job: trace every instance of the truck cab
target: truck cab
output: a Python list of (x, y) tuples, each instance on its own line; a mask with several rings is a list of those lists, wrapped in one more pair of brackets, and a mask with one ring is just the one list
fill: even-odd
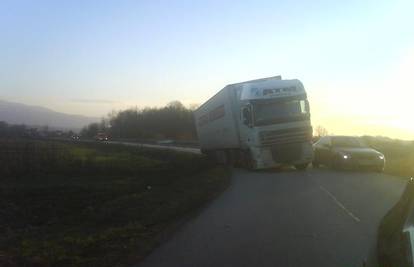
[(245, 83), (235, 92), (239, 94), (240, 108), (241, 106), (239, 122), (241, 147), (247, 148), (250, 152), (254, 167), (258, 169), (272, 167), (277, 165), (288, 164), (294, 165), (297, 169), (305, 169), (312, 160), (313, 155), (311, 139), (312, 139), (312, 130), (310, 118), (310, 108), (306, 93), (302, 84), (299, 80), (278, 80), (272, 79), (259, 82)]
[(228, 85), (221, 90), (195, 111), (196, 127), (202, 152), (213, 156), (221, 162), (237, 162), (252, 169), (263, 169), (277, 167), (283, 165), (292, 165), (299, 169), (305, 169), (312, 160), (313, 156), (312, 141), (312, 129), (310, 117), (310, 108), (306, 92), (302, 83), (298, 79), (288, 80), (282, 80), (280, 76), (266, 78)]

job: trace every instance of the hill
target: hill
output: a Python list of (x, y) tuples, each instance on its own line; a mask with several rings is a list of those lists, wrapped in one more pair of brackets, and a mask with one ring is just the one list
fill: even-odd
[(4, 121), (10, 124), (23, 124), (33, 126), (42, 126), (46, 125), (52, 128), (67, 129), (79, 129), (86, 125), (90, 123), (99, 121), (99, 118), (90, 117), (79, 115), (73, 115), (54, 111), (50, 109), (38, 106), (34, 106), (11, 102), (0, 100), (0, 121)]

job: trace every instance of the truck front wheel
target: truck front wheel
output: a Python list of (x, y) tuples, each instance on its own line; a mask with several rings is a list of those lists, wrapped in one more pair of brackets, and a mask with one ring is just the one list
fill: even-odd
[(252, 156), (250, 151), (248, 150), (242, 152), (242, 166), (247, 169), (250, 170), (254, 170), (255, 168), (255, 162)]
[(304, 170), (308, 167), (309, 163), (306, 163), (302, 164), (297, 164), (293, 166), (298, 170)]

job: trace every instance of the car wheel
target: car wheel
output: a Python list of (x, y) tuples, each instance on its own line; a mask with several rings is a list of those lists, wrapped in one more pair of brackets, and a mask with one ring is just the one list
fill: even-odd
[(336, 170), (342, 170), (343, 168), (342, 164), (339, 158), (340, 157), (334, 157), (332, 161), (331, 167)]

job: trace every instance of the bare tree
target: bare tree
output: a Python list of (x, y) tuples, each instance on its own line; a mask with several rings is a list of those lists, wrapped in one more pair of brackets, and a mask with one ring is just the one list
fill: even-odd
[(185, 109), (185, 107), (180, 101), (176, 100), (174, 101), (172, 101), (167, 104), (166, 107), (176, 109)]
[(320, 125), (318, 125), (314, 130), (315, 136), (318, 136), (319, 137), (328, 135), (328, 130), (322, 126)]
[(200, 106), (200, 105), (196, 103), (193, 103), (189, 105), (189, 110), (194, 111)]

